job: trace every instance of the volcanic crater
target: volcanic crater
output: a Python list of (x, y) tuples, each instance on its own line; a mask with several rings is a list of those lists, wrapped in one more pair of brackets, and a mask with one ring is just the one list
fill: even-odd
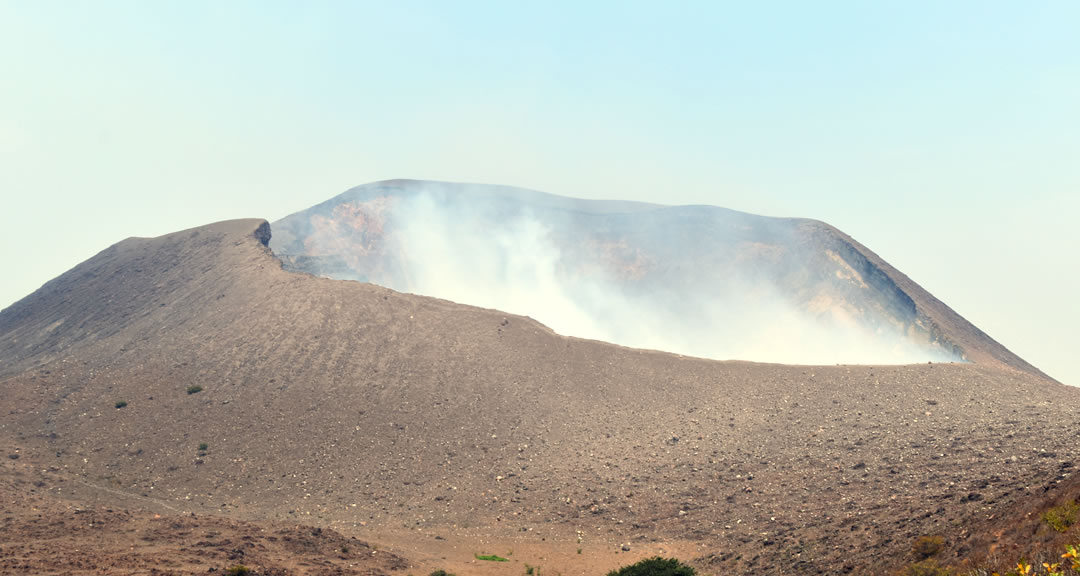
[[(237, 220), (113, 245), (0, 313), (0, 443), (3, 447), (0, 572), (196, 574), (244, 563), (265, 574), (425, 573), (438, 568), (464, 575), (524, 572), (526, 565), (564, 574), (598, 574), (649, 555), (676, 555), (707, 573), (879, 574), (906, 562), (918, 536), (946, 534), (948, 560), (958, 562), (993, 544), (986, 522), (1068, 486), (1079, 453), (1080, 391), (1054, 381), (1002, 347), (863, 247), (827, 225), (801, 222), (802, 230), (849, 264), (857, 261), (864, 283), (890, 285), (898, 302), (969, 361), (896, 365), (793, 365), (711, 360), (565, 336), (528, 317), (299, 272), (302, 258), (274, 255), (270, 224), (261, 220)], [(505, 555), (510, 564), (477, 561), (477, 554)]]

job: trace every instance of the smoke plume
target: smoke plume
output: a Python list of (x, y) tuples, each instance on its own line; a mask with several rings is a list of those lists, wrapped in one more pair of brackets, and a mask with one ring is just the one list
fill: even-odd
[(543, 195), (521, 198), (508, 193), (489, 194), (416, 187), (388, 194), (373, 190), (310, 216), (308, 233), (295, 242), (321, 275), (370, 281), (401, 291), (530, 316), (561, 334), (700, 357), (800, 364), (866, 363), (889, 364), (955, 360), (952, 355), (915, 333), (913, 321), (899, 313), (840, 255), (799, 240), (797, 221), (770, 219), (704, 207), (670, 207), (613, 204), (603, 206)]

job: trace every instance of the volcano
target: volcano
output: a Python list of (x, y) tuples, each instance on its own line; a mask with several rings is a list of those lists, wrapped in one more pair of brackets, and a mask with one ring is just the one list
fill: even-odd
[[(650, 555), (674, 555), (709, 573), (881, 573), (911, 561), (912, 544), (923, 535), (944, 535), (949, 562), (993, 544), (992, 520), (1062, 489), (1079, 454), (1080, 392), (1053, 381), (985, 335), (854, 240), (818, 221), (767, 219), (711, 208), (584, 202), (510, 190), (435, 185), (472, 206), (484, 204), (493, 238), (502, 233), (498, 221), (532, 224), (541, 254), (559, 253), (552, 277), (566, 281), (570, 295), (583, 286), (616, 286), (628, 302), (659, 292), (657, 318), (679, 311), (676, 300), (753, 260), (758, 272), (739, 272), (739, 283), (762, 283), (800, 313), (844, 323), (960, 360), (900, 365), (790, 365), (706, 359), (568, 336), (524, 315), (396, 290), (376, 282), (424, 286), (410, 259), (422, 250), (395, 214), (420, 184), (396, 181), (366, 186), (271, 226), (264, 220), (233, 220), (153, 238), (130, 238), (102, 251), (0, 313), (0, 443), (3, 447), (0, 573), (164, 570), (186, 575), (243, 563), (265, 574), (418, 574), (441, 568), (462, 575), (545, 571), (597, 574)], [(707, 229), (694, 254), (661, 253), (664, 234), (693, 236)], [(495, 553), (509, 563), (477, 559)]]
[(419, 294), (531, 316), (562, 334), (708, 358), (808, 364), (976, 361), (1039, 373), (859, 243), (825, 223), (806, 219), (765, 217), (709, 206), (666, 206), (629, 202), (581, 200), (501, 186), (398, 180), (364, 185), (274, 223), (271, 247), (287, 269), (329, 278), (367, 281), (402, 292)]

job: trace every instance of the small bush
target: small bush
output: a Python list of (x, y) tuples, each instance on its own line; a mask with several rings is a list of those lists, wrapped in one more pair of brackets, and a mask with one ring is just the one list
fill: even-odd
[(923, 560), (940, 553), (943, 548), (944, 540), (942, 536), (922, 536), (914, 543), (912, 551), (918, 560)]
[(695, 576), (695, 570), (690, 566), (684, 564), (675, 559), (667, 559), (659, 557), (653, 557), (619, 569), (620, 570), (609, 572), (607, 576)]
[(909, 565), (904, 572), (904, 576), (951, 576), (951, 573), (946, 569), (938, 565), (936, 559), (926, 559)]
[(1058, 532), (1064, 533), (1077, 521), (1077, 513), (1080, 512), (1080, 505), (1072, 501), (1050, 509), (1043, 514), (1043, 520), (1053, 529)]
[(478, 560), (500, 562), (508, 562), (509, 560), (505, 558), (493, 554), (489, 555), (480, 555), (478, 554), (474, 556)]
[(198, 446), (198, 450), (202, 452), (206, 452), (208, 449), (208, 444), (206, 443), (200, 443)]
[(127, 402), (125, 401), (117, 401), (115, 404), (115, 409), (119, 409), (123, 408), (127, 406)]
[(250, 576), (252, 573), (250, 569), (243, 565), (238, 564), (231, 567), (225, 571), (225, 576)]
[(202, 391), (203, 387), (199, 385), (192, 385), (187, 387), (186, 391), (188, 395), (194, 394)]
[(456, 576), (452, 573), (448, 573), (444, 570), (441, 569), (431, 572), (429, 576)]

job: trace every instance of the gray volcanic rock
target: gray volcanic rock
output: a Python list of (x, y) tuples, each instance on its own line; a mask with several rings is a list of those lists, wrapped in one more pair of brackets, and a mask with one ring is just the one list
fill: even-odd
[(710, 206), (664, 206), (631, 202), (579, 200), (508, 187), (397, 180), (364, 185), (275, 223), (271, 247), (288, 269), (330, 278), (366, 281), (399, 290), (532, 316), (563, 334), (704, 357), (809, 364), (968, 361), (1006, 365), (1041, 375), (861, 245), (829, 225), (814, 220), (763, 217)]
[[(547, 559), (567, 552), (565, 564), (544, 563), (567, 574), (577, 562), (599, 557), (598, 574), (630, 558), (602, 555), (625, 544), (642, 556), (672, 549), (701, 566), (736, 573), (878, 573), (902, 560), (917, 536), (948, 532), (1053, 488), (1080, 455), (1074, 432), (1080, 425), (1080, 391), (997, 361), (896, 366), (798, 366), (710, 361), (561, 336), (530, 318), (397, 292), (367, 283), (337, 281), (288, 272), (265, 245), (265, 221), (245, 220), (221, 223), (151, 239), (129, 239), (112, 246), (0, 313), (0, 441), (11, 458), (0, 471), (14, 490), (109, 505), (136, 502), (168, 514), (211, 513), (242, 521), (299, 523), (328, 528), (397, 550), (434, 548), (456, 574), (485, 573), (473, 564), (475, 551), (533, 550)], [(918, 308), (927, 301), (896, 279)], [(895, 273), (867, 257), (889, 279)]]

